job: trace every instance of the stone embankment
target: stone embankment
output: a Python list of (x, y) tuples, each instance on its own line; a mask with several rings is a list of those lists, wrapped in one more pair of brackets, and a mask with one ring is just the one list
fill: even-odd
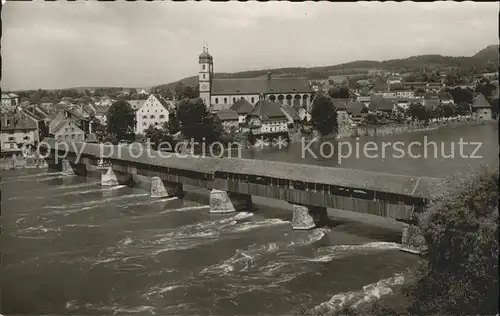
[(27, 158), (20, 156), (21, 157), (12, 156), (14, 157), (4, 158), (0, 159), (0, 170), (26, 169), (37, 168), (47, 168), (48, 166), (46, 161), (42, 158)]

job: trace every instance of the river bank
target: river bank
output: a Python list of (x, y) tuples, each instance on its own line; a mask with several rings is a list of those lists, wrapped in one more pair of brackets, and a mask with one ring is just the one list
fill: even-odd
[(362, 126), (354, 127), (348, 130), (337, 133), (339, 139), (354, 137), (371, 136), (382, 136), (398, 134), (429, 131), (436, 130), (445, 127), (456, 126), (460, 126), (481, 125), (486, 123), (483, 121), (469, 121), (465, 119), (460, 120), (444, 120), (427, 123), (429, 124), (418, 123), (386, 125)]
[(0, 170), (6, 170), (23, 169), (44, 168), (48, 168), (47, 162), (42, 158), (28, 158), (20, 156), (14, 156), (10, 158), (4, 158), (0, 159)]

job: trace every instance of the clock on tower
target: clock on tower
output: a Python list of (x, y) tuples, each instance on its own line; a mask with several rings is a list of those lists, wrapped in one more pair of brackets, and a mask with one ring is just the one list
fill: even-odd
[(200, 86), (200, 91), (204, 91), (204, 92), (209, 90), (209, 88), (208, 83), (201, 83)]

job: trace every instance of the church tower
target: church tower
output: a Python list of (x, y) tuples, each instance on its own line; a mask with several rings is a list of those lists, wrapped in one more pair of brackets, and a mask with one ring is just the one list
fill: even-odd
[(200, 68), (198, 82), (199, 80), (199, 88), (200, 94), (199, 92), (200, 97), (204, 102), (208, 109), (211, 110), (211, 88), (213, 76), (213, 58), (208, 52), (208, 48), (204, 46), (203, 51), (199, 56), (199, 60)]

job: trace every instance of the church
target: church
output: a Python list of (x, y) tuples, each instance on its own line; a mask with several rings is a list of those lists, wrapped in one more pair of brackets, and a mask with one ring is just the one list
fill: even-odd
[(273, 78), (271, 72), (264, 78), (249, 78), (239, 79), (235, 78), (221, 79), (214, 78), (213, 61), (213, 57), (208, 53), (208, 49), (204, 47), (202, 52), (199, 56), (200, 71), (199, 72), (199, 86), (200, 96), (209, 109), (213, 112), (229, 109), (235, 103), (240, 99), (244, 99), (254, 105), (261, 100), (267, 100), (289, 105), (295, 108), (304, 108), (310, 111), (311, 98), (313, 92), (306, 78), (291, 77), (281, 78)]

